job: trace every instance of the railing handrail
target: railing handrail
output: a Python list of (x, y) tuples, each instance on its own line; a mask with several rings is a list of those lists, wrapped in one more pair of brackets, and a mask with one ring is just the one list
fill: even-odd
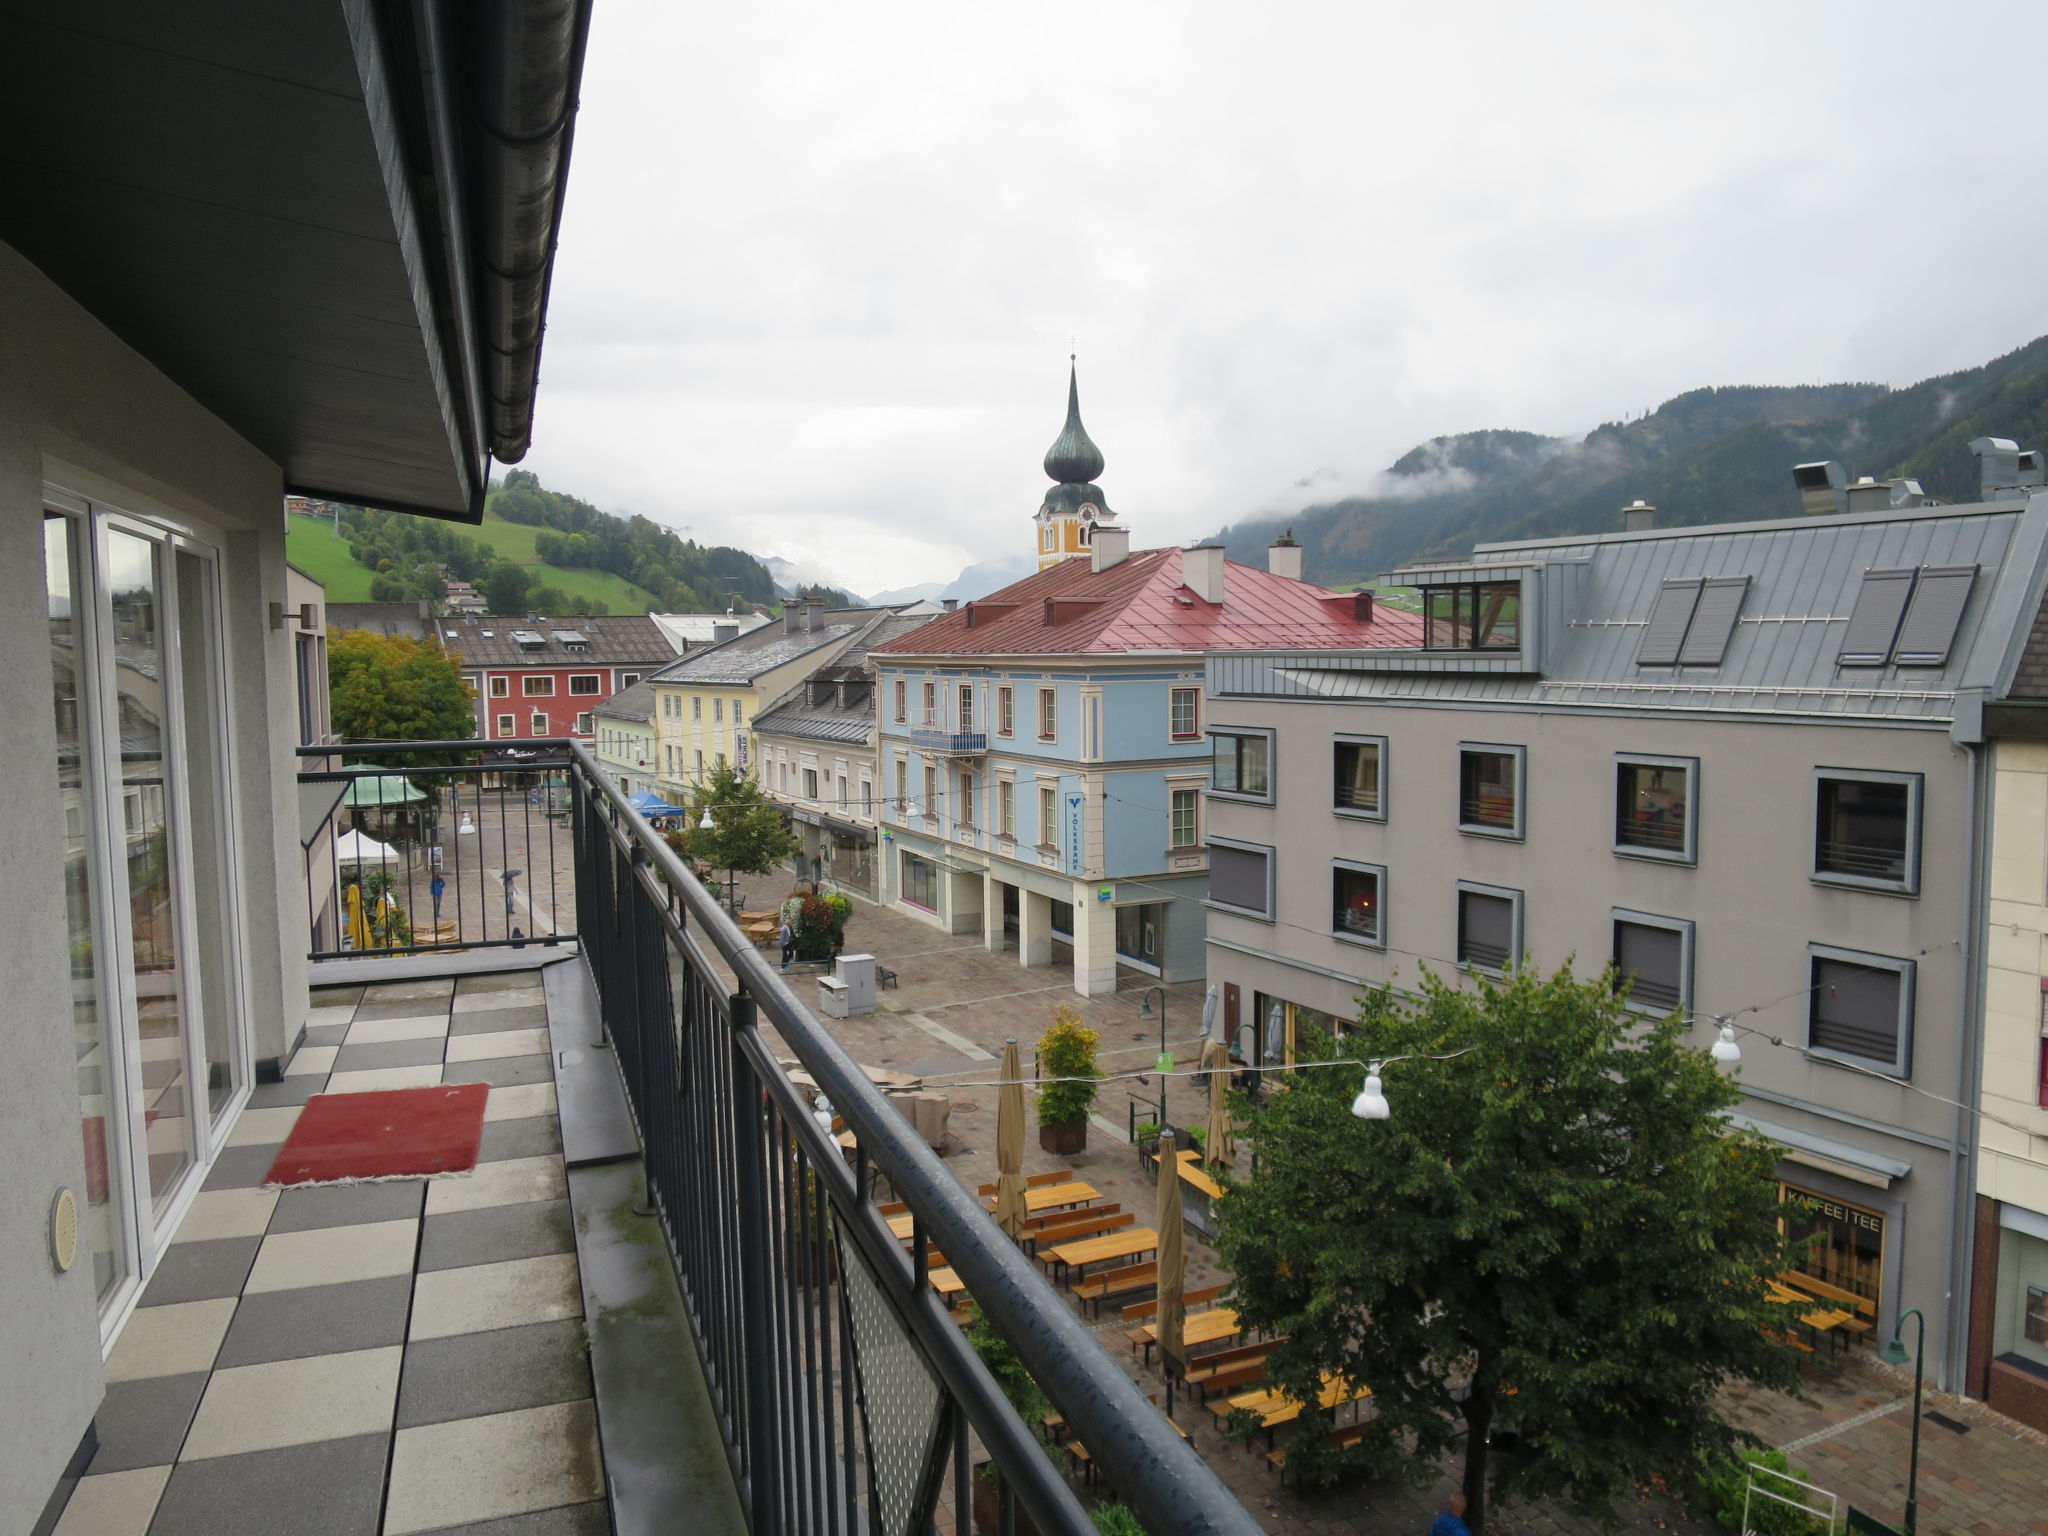
[[(587, 744), (569, 738), (524, 738), (519, 751), (548, 754), (550, 767), (566, 760), (632, 836), (638, 858), (681, 903), (685, 922), (734, 974), (740, 992), (775, 1029), (856, 1136), (864, 1160), (885, 1174), (915, 1216), (922, 1241), (943, 1251), (981, 1310), (989, 1317), (1149, 1530), (1177, 1533), (1256, 1533), (1258, 1524), (1043, 1279), (829, 1032), (815, 1019), (603, 769)], [(976, 1422), (984, 1441), (1022, 1436), (1005, 1447), (1004, 1470), (1031, 1512), (1071, 1525), (1080, 1508), (928, 1288), (916, 1284), (907, 1318), (937, 1369), (961, 1398), (978, 1409), (1001, 1404), (995, 1425)], [(499, 743), (475, 741), (349, 743), (345, 750), (367, 754), (503, 751)], [(792, 1117), (801, 1135), (814, 1130), (800, 1112)], [(780, 1076), (775, 1081), (794, 1099), (797, 1090)]]

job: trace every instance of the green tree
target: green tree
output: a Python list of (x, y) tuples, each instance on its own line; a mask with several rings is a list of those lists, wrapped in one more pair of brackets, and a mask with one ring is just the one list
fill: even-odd
[(1047, 1080), (1037, 1094), (1037, 1114), (1040, 1125), (1058, 1125), (1084, 1120), (1092, 1108), (1098, 1092), (1096, 1080), (1101, 1076), (1095, 1052), (1101, 1037), (1070, 1004), (1062, 1004), (1037, 1043), (1038, 1075)]
[[(1251, 1117), (1260, 1173), (1219, 1204), (1221, 1258), (1235, 1271), (1234, 1301), (1248, 1326), (1288, 1340), (1270, 1362), (1277, 1383), (1309, 1402), (1326, 1372), (1373, 1391), (1380, 1435), (1357, 1453), (1371, 1470), (1429, 1477), (1464, 1423), (1464, 1489), (1473, 1533), (1483, 1533), (1487, 1493), (1559, 1498), (1597, 1514), (1643, 1479), (1693, 1466), (1735, 1440), (1713, 1411), (1714, 1391), (1731, 1375), (1776, 1388), (1795, 1382), (1792, 1352), (1770, 1337), (1790, 1329), (1790, 1309), (1765, 1300), (1765, 1279), (1786, 1269), (1793, 1255), (1777, 1227), (1773, 1150), (1750, 1136), (1725, 1134), (1738, 1091), (1685, 1036), (1678, 1016), (1647, 1022), (1628, 1012), (1609, 975), (1581, 983), (1567, 969), (1461, 990), (1425, 973), (1419, 997), (1362, 996), (1358, 1030), (1337, 1042), (1313, 1035), (1299, 1059), (1385, 1059), (1389, 1119), (1366, 1122), (1350, 1113), (1362, 1077), (1346, 1067), (1299, 1071)], [(1521, 1433), (1523, 1453), (1488, 1466), (1488, 1437), (1500, 1413)]]
[[(707, 782), (693, 799), (682, 833), (671, 838), (688, 856), (705, 865), (732, 873), (764, 874), (797, 851), (801, 841), (789, 831), (782, 810), (764, 797), (755, 780), (728, 764), (715, 766)], [(700, 825), (707, 811), (713, 824), (708, 828)]]
[(500, 561), (490, 567), (480, 583), (493, 614), (504, 617), (518, 617), (529, 611), (528, 594), (535, 584), (533, 577), (526, 569), (511, 561)]
[(336, 630), (329, 643), (331, 711), (334, 729), (345, 741), (466, 740), (474, 735), (473, 694), (459, 672), (459, 657), (419, 641), (358, 630)]

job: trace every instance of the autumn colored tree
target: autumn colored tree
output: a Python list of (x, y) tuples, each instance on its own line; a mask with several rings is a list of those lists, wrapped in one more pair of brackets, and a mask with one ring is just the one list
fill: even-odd
[[(1312, 1434), (1296, 1442), (1304, 1467), (1429, 1477), (1462, 1436), (1468, 1526), (1482, 1536), (1489, 1493), (1557, 1498), (1600, 1515), (1644, 1480), (1680, 1473), (1734, 1440), (1714, 1411), (1714, 1393), (1730, 1377), (1782, 1388), (1795, 1383), (1789, 1308), (1767, 1301), (1766, 1280), (1789, 1267), (1792, 1255), (1778, 1229), (1773, 1148), (1727, 1124), (1740, 1093), (1686, 1037), (1683, 1018), (1646, 1019), (1629, 1011), (1609, 975), (1580, 982), (1567, 969), (1457, 987), (1425, 973), (1418, 997), (1363, 996), (1357, 1029), (1336, 1041), (1313, 1034), (1296, 1059), (1382, 1061), (1386, 1119), (1354, 1116), (1363, 1068), (1297, 1069), (1250, 1119), (1259, 1172), (1218, 1203), (1221, 1258), (1235, 1272), (1234, 1303), (1247, 1327), (1287, 1340), (1268, 1362), (1275, 1383), (1310, 1403), (1328, 1374), (1371, 1389), (1377, 1417), (1368, 1443), (1341, 1454)], [(1519, 1454), (1489, 1462), (1489, 1435), (1509, 1426), (1521, 1437)]]
[(330, 708), (335, 731), (344, 741), (469, 740), (475, 733), (472, 690), (462, 681), (458, 657), (424, 642), (360, 630), (338, 630), (329, 635)]

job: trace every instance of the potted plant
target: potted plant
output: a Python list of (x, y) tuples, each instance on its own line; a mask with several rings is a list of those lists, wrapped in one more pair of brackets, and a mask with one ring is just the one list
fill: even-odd
[[(964, 1335), (1000, 1390), (1027, 1428), (1036, 1431), (1053, 1407), (1000, 1330), (976, 1307)], [(971, 1481), (974, 1525), (981, 1536), (996, 1536), (1001, 1529), (999, 1496), (992, 1461), (977, 1462)], [(1015, 1511), (1016, 1536), (1038, 1536), (1035, 1524), (1020, 1505)]]
[(1096, 1080), (1101, 1076), (1095, 1055), (1101, 1035), (1089, 1027), (1071, 1005), (1062, 1005), (1037, 1044), (1039, 1075), (1044, 1082), (1036, 1098), (1041, 1148), (1050, 1153), (1068, 1157), (1086, 1147), (1088, 1116), (1098, 1092)]

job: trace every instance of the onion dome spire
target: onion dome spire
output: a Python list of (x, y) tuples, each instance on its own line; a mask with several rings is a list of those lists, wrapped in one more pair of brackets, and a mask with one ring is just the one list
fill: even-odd
[(1049, 478), (1060, 484), (1086, 485), (1101, 475), (1105, 467), (1103, 455), (1087, 434), (1081, 420), (1078, 402), (1077, 367), (1070, 357), (1070, 385), (1068, 411), (1063, 430), (1045, 456), (1044, 469)]

